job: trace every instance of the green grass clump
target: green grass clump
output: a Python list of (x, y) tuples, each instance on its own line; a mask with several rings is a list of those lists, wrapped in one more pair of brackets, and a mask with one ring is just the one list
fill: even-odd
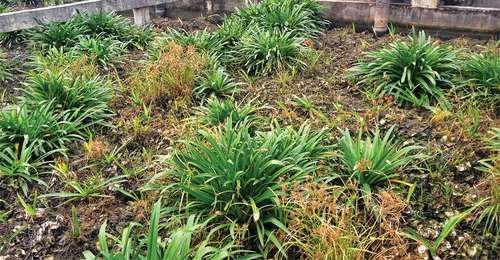
[(76, 50), (80, 53), (84, 52), (98, 56), (101, 55), (99, 62), (103, 61), (102, 52), (110, 52), (108, 60), (113, 54), (121, 58), (121, 53), (126, 52), (127, 48), (133, 45), (142, 49), (153, 39), (155, 35), (152, 31), (152, 25), (140, 27), (136, 26), (128, 21), (128, 20), (113, 12), (109, 13), (104, 13), (100, 10), (97, 12), (83, 13), (79, 13), (66, 22), (51, 22), (45, 23), (38, 20), (39, 26), (30, 30), (29, 39), (32, 44), (32, 48), (45, 54), (53, 47), (57, 49), (64, 48), (64, 51), (70, 51), (76, 46)]
[(417, 154), (415, 155), (409, 155), (409, 153), (425, 148), (424, 147), (411, 145), (407, 146), (402, 145), (402, 140), (400, 137), (396, 142), (392, 143), (394, 137), (391, 137), (395, 124), (389, 130), (383, 138), (377, 125), (373, 138), (369, 136), (363, 139), (363, 130), (360, 131), (355, 139), (352, 138), (348, 130), (339, 130), (343, 136), (342, 138), (336, 137), (340, 148), (337, 154), (344, 169), (350, 174), (345, 177), (353, 178), (358, 181), (361, 189), (365, 191), (367, 195), (371, 194), (372, 189), (377, 188), (399, 177), (398, 171), (404, 169), (419, 168), (409, 162), (414, 160), (426, 157), (426, 155)]
[(187, 204), (179, 207), (186, 212), (203, 215), (210, 214), (217, 214), (219, 220), (230, 221), (231, 225), (249, 225), (250, 233), (248, 237), (256, 236), (264, 254), (268, 252), (271, 242), (280, 247), (274, 235), (275, 230), (280, 229), (287, 230), (283, 224), (286, 220), (284, 213), (285, 209), (277, 197), (282, 194), (281, 187), (296, 181), (302, 181), (308, 173), (314, 172), (317, 168), (317, 161), (327, 154), (329, 147), (324, 144), (326, 137), (327, 130), (313, 131), (305, 124), (297, 131), (290, 127), (283, 129), (277, 124), (268, 132), (258, 132), (254, 134), (249, 132), (248, 121), (244, 121), (234, 127), (230, 117), (226, 123), (225, 127), (219, 127), (213, 134), (203, 130), (198, 130), (203, 140), (192, 142), (182, 142), (187, 147), (186, 151), (178, 150), (172, 158), (174, 170), (163, 173), (174, 179), (176, 183), (170, 189), (186, 193)]
[(235, 54), (236, 60), (246, 68), (248, 72), (265, 75), (273, 71), (278, 71), (286, 69), (294, 65), (304, 65), (304, 61), (300, 60), (301, 50), (301, 45), (304, 39), (294, 37), (292, 32), (286, 32), (282, 34), (277, 30), (269, 30), (256, 27), (241, 39), (236, 48), (238, 54)]
[(201, 97), (203, 98), (212, 94), (219, 96), (232, 94), (232, 93), (245, 91), (246, 90), (236, 87), (245, 83), (234, 83), (232, 78), (225, 72), (223, 67), (216, 67), (209, 71), (204, 71), (205, 77), (200, 77), (198, 86), (193, 89), (193, 91), (197, 97)]
[(99, 76), (89, 79), (82, 77), (76, 77), (72, 78), (68, 75), (67, 71), (63, 71), (58, 74), (54, 74), (50, 71), (47, 71), (46, 74), (32, 74), (31, 79), (27, 85), (27, 89), (21, 89), (19, 90), (27, 96), (21, 100), (28, 103), (32, 106), (38, 106), (51, 102), (54, 110), (61, 111), (79, 111), (82, 115), (90, 111), (94, 111), (91, 118), (88, 118), (87, 121), (97, 121), (109, 117), (113, 114), (108, 105), (113, 96), (113, 90), (110, 86), (110, 82), (100, 78)]
[(126, 58), (127, 51), (126, 44), (112, 38), (106, 38), (99, 35), (93, 37), (80, 37), (78, 43), (74, 49), (74, 53), (79, 56), (85, 55), (89, 58), (92, 63), (96, 64), (100, 64), (103, 68), (107, 68), (117, 63), (123, 62)]
[(488, 51), (481, 54), (474, 54), (468, 57), (470, 58), (464, 60), (464, 65), (462, 69), (464, 78), (461, 87), (467, 94), (464, 96), (496, 107), (500, 104), (499, 94), (500, 96), (500, 60), (498, 52), (493, 50), (494, 51)]
[(46, 53), (50, 48), (54, 47), (57, 49), (63, 48), (66, 51), (73, 47), (78, 43), (79, 39), (84, 32), (85, 28), (81, 24), (81, 17), (79, 15), (72, 17), (69, 21), (62, 23), (56, 22), (52, 22), (44, 23), (38, 20), (39, 26), (34, 28), (30, 30), (29, 35), (29, 39), (32, 43), (34, 48), (43, 53)]
[(235, 101), (234, 98), (230, 98), (226, 99), (221, 102), (214, 96), (207, 99), (205, 105), (194, 108), (201, 112), (199, 118), (202, 124), (213, 126), (218, 126), (226, 123), (229, 117), (234, 125), (239, 124), (245, 120), (255, 122), (262, 118), (262, 117), (257, 114), (257, 112), (265, 108), (265, 106), (260, 107), (256, 107), (251, 103), (257, 98), (255, 98), (244, 105)]
[(15, 65), (16, 61), (12, 59), (8, 58), (8, 54), (0, 51), (0, 82), (4, 82), (4, 81), (11, 80), (13, 75), (11, 72), (13, 69), (13, 65)]
[(356, 67), (351, 69), (354, 73), (351, 75), (362, 77), (358, 84), (367, 86), (369, 93), (375, 97), (382, 95), (393, 95), (396, 103), (401, 104), (406, 101), (413, 103), (419, 106), (427, 106), (437, 103), (447, 103), (443, 90), (452, 86), (451, 80), (456, 74), (458, 66), (456, 56), (459, 50), (454, 50), (447, 46), (439, 46), (436, 42), (432, 42), (431, 38), (426, 38), (425, 32), (421, 31), (418, 38), (414, 30), (412, 35), (409, 41), (398, 40), (390, 44), (390, 48), (383, 48), (376, 52), (371, 52), (365, 53), (367, 59), (360, 60)]
[(486, 191), (489, 196), (480, 202), (481, 206), (480, 213), (476, 220), (476, 227), (483, 222), (483, 237), (489, 233), (494, 233), (494, 240), (493, 249), (497, 246), (499, 240), (500, 230), (500, 151), (500, 128), (493, 128), (491, 134), (492, 134), (491, 138), (485, 140), (490, 144), (486, 148), (490, 151), (491, 155), (487, 158), (479, 161), (481, 165), (478, 169), (486, 173), (484, 178), (478, 186), (486, 187)]

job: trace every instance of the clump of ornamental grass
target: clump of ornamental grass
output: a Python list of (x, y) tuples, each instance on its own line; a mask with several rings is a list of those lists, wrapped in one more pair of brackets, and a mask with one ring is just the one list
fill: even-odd
[(234, 52), (235, 61), (242, 65), (247, 71), (257, 74), (265, 75), (273, 71), (279, 71), (284, 70), (292, 66), (304, 66), (305, 64), (300, 58), (301, 54), (301, 44), (306, 39), (294, 37), (293, 32), (289, 31), (281, 32), (275, 28), (270, 30), (259, 27), (255, 27), (246, 34), (237, 45)]
[(257, 4), (253, 4), (252, 2), (248, 2), (244, 8), (236, 8), (233, 16), (237, 18), (238, 22), (250, 28), (253, 23), (259, 26), (270, 29), (277, 29), (282, 32), (287, 31), (293, 31), (298, 36), (304, 38), (311, 38), (322, 35), (322, 31), (328, 23), (324, 10), (325, 6), (321, 5), (320, 1), (310, 0), (286, 0), (282, 1), (274, 0), (265, 0)]
[(168, 29), (168, 36), (170, 39), (183, 46), (186, 47), (190, 45), (194, 46), (198, 50), (210, 54), (214, 53), (217, 54), (219, 53), (223, 46), (219, 40), (216, 34), (207, 32), (206, 29), (200, 32), (188, 33), (185, 31), (177, 31), (174, 29)]
[(84, 77), (76, 77), (68, 73), (65, 69), (57, 74), (53, 74), (50, 70), (43, 74), (39, 74), (31, 73), (31, 78), (26, 85), (28, 89), (18, 89), (27, 96), (20, 99), (31, 106), (39, 106), (51, 102), (54, 110), (59, 111), (79, 111), (82, 115), (89, 111), (94, 111), (91, 118), (87, 118), (86, 121), (98, 121), (109, 117), (113, 114), (108, 105), (114, 95), (113, 90), (110, 86), (110, 82), (98, 76), (88, 79)]
[(136, 70), (129, 76), (128, 81), (131, 83), (127, 85), (131, 92), (139, 92), (144, 102), (148, 103), (149, 100), (155, 101), (164, 98), (187, 98), (191, 97), (193, 88), (197, 78), (207, 66), (209, 60), (207, 56), (197, 52), (193, 46), (184, 47), (172, 41), (159, 40), (154, 42), (149, 52), (149, 59), (144, 64), (142, 68)]
[[(119, 259), (174, 259), (178, 260), (199, 259), (217, 260), (220, 259), (233, 259), (238, 255), (247, 251), (237, 249), (240, 247), (231, 242), (222, 248), (218, 248), (211, 245), (210, 236), (212, 236), (218, 228), (212, 230), (206, 239), (195, 245), (193, 241), (197, 234), (204, 232), (208, 229), (209, 220), (202, 221), (199, 216), (191, 215), (188, 217), (185, 224), (172, 232), (166, 241), (170, 242), (164, 242), (159, 234), (161, 213), (161, 199), (154, 204), (150, 220), (150, 226), (146, 229), (142, 224), (134, 222), (124, 229), (120, 236), (116, 237), (106, 232), (106, 223), (102, 224), (99, 234), (99, 240), (101, 244), (100, 253), (96, 256), (88, 250), (84, 252), (85, 260), (93, 260), (98, 258), (106, 260)], [(259, 259), (256, 255), (247, 255), (236, 259)], [(112, 248), (109, 248), (106, 242), (109, 238), (115, 242)], [(134, 229), (142, 230), (143, 234), (131, 231)]]
[(481, 171), (485, 172), (485, 178), (478, 184), (477, 189), (483, 190), (482, 194), (484, 199), (480, 202), (482, 204), (478, 211), (478, 216), (476, 220), (476, 227), (481, 224), (483, 224), (483, 237), (489, 233), (495, 237), (493, 247), (497, 246), (500, 233), (500, 153), (500, 128), (493, 128), (491, 134), (492, 134), (491, 138), (487, 139), (488, 145), (486, 148), (490, 151), (490, 156), (478, 162), (482, 165), (477, 168)]
[(19, 30), (15, 31), (8, 32), (2, 33), (0, 33), (0, 44), (6, 44), (9, 48), (13, 45), (11, 44), (16, 44), (21, 43), (26, 41), (28, 37), (26, 31), (24, 30)]
[(374, 97), (382, 95), (390, 95), (394, 96), (394, 102), (400, 105), (405, 102), (413, 103), (419, 106), (428, 106), (439, 103), (446, 104), (447, 101), (444, 95), (444, 90), (453, 86), (451, 79), (455, 78), (458, 67), (456, 55), (460, 51), (445, 45), (441, 46), (437, 42), (433, 42), (431, 38), (426, 38), (425, 32), (421, 31), (418, 36), (418, 38), (414, 29), (408, 41), (404, 40), (397, 40), (389, 45), (391, 47), (379, 49), (377, 52), (369, 52), (365, 53), (366, 59), (360, 59), (356, 67), (349, 69), (354, 73), (348, 76), (360, 77), (359, 85), (366, 86), (368, 93)]
[(283, 194), (280, 187), (284, 182), (302, 181), (308, 173), (314, 172), (318, 167), (318, 161), (328, 153), (329, 146), (325, 145), (327, 130), (314, 131), (305, 123), (297, 131), (290, 127), (282, 128), (276, 122), (270, 131), (250, 133), (247, 120), (233, 126), (230, 116), (223, 127), (218, 127), (214, 133), (199, 129), (201, 140), (190, 142), (182, 142), (186, 149), (176, 151), (175, 155), (171, 156), (172, 169), (160, 174), (173, 180), (173, 184), (166, 187), (156, 186), (160, 189), (185, 193), (177, 198), (178, 210), (191, 214), (210, 215), (217, 215), (216, 221), (223, 221), (234, 229), (236, 224), (240, 227), (248, 226), (248, 230), (243, 239), (255, 239), (262, 253), (266, 258), (272, 243), (281, 248), (275, 236), (275, 232), (280, 229), (287, 231), (286, 226), (285, 207), (277, 198)]
[(246, 83), (237, 83), (233, 82), (234, 79), (230, 77), (230, 75), (226, 73), (223, 67), (214, 66), (212, 69), (204, 72), (204, 77), (199, 77), (198, 86), (194, 88), (193, 92), (194, 92), (197, 98), (201, 96), (203, 100), (207, 96), (214, 94), (218, 96), (229, 95), (238, 92), (246, 91), (247, 90), (238, 87), (238, 85), (243, 85)]
[(240, 102), (235, 101), (234, 98), (230, 97), (221, 102), (214, 95), (207, 99), (204, 105), (194, 108), (200, 112), (198, 117), (201, 123), (210, 126), (215, 126), (224, 125), (229, 118), (230, 118), (234, 126), (246, 120), (250, 122), (250, 124), (258, 124), (259, 119), (262, 119), (262, 115), (261, 117), (258, 112), (268, 107), (264, 106), (256, 107), (253, 103), (257, 98), (251, 100), (244, 104)]
[(463, 61), (464, 63), (462, 70), (463, 79), (460, 88), (465, 91), (464, 97), (490, 105), (494, 107), (498, 107), (500, 103), (499, 94), (500, 96), (500, 60), (498, 52), (495, 50), (488, 50), (480, 54), (473, 54)]
[(91, 63), (100, 65), (106, 69), (109, 67), (114, 66), (114, 64), (121, 63), (126, 59), (128, 51), (126, 48), (126, 43), (121, 42), (117, 40), (112, 37), (104, 37), (101, 35), (94, 36), (80, 37), (78, 42), (74, 48), (74, 53), (78, 56), (86, 55), (90, 59)]
[(38, 20), (39, 26), (34, 28), (29, 31), (29, 39), (33, 48), (45, 54), (50, 49), (54, 46), (57, 50), (62, 48), (66, 51), (75, 46), (84, 32), (84, 28), (81, 24), (81, 19), (80, 15), (76, 15), (66, 22), (51, 22), (45, 23)]
[(131, 41), (129, 30), (131, 25), (129, 21), (114, 12), (106, 13), (101, 10), (97, 12), (92, 12), (80, 14), (81, 18), (81, 27), (84, 28), (84, 34), (92, 37), (100, 36), (106, 38), (116, 38), (122, 42), (127, 42)]
[(357, 137), (353, 139), (348, 130), (338, 129), (344, 137), (337, 137), (337, 141), (340, 149), (337, 153), (341, 165), (348, 174), (343, 177), (350, 179), (355, 179), (359, 184), (361, 190), (369, 197), (373, 190), (389, 183), (399, 177), (399, 172), (410, 169), (419, 169), (419, 167), (411, 163), (414, 160), (429, 157), (422, 154), (410, 154), (425, 148), (420, 146), (402, 144), (403, 140), (401, 137), (393, 143), (392, 131), (396, 128), (394, 124), (383, 137), (377, 124), (374, 135), (363, 138), (363, 133), (362, 129), (358, 132)]

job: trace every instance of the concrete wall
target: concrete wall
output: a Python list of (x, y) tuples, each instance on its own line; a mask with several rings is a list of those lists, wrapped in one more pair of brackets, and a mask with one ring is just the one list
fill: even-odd
[(500, 8), (500, 1), (498, 0), (473, 0), (473, 2), (472, 6), (477, 7), (495, 8)]
[[(500, 9), (453, 6), (443, 5), (439, 4), (438, 8), (427, 8), (413, 7), (408, 3), (411, 1), (402, 1), (392, 0), (390, 11), (389, 22), (402, 26), (410, 26), (443, 30), (456, 30), (486, 33), (500, 33)], [(325, 11), (329, 20), (334, 24), (341, 24), (354, 23), (371, 29), (374, 23), (376, 0), (322, 0), (322, 4), (328, 6)], [(233, 11), (235, 7), (241, 7), (245, 6), (245, 0), (213, 0), (214, 10), (225, 11)], [(482, 5), (487, 3), (500, 5), (500, 0), (483, 0)]]
[(31, 28), (37, 25), (36, 19), (45, 22), (52, 21), (56, 21), (60, 22), (69, 20), (72, 16), (76, 14), (78, 10), (82, 12), (94, 12), (102, 8), (106, 12), (117, 11), (121, 11), (144, 7), (152, 6), (163, 3), (167, 3), (167, 4), (175, 2), (181, 7), (189, 5), (193, 5), (205, 1), (199, 0), (91, 0), (87, 1), (59, 6), (41, 8), (30, 10), (0, 14), (0, 33)]
[[(438, 4), (438, 8), (430, 8), (412, 7), (407, 1), (391, 0), (389, 22), (403, 26), (411, 26), (441, 30), (460, 30), (472, 32), (500, 34), (500, 8), (485, 8), (442, 5), (443, 1)], [(76, 14), (76, 10), (85, 11), (94, 11), (101, 8), (106, 11), (119, 11), (165, 3), (167, 8), (189, 9), (197, 11), (204, 10), (205, 0), (91, 0), (77, 3), (4, 14), (0, 14), (0, 32), (5, 32), (29, 28), (36, 25), (35, 18), (44, 21), (64, 21)], [(333, 24), (346, 23), (353, 23), (370, 28), (374, 25), (376, 0), (322, 0), (322, 4), (328, 6), (325, 10), (328, 18)], [(247, 1), (255, 2), (258, 0), (212, 0), (214, 11), (230, 12), (237, 8), (244, 7)], [(500, 6), (500, 0), (475, 0), (477, 4)]]

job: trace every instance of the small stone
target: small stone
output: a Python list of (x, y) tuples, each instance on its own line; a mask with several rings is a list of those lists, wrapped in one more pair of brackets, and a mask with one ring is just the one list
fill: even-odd
[(422, 245), (418, 247), (417, 250), (420, 255), (424, 255), (422, 254), (426, 253), (427, 249), (427, 247), (423, 245)]
[(472, 246), (468, 248), (467, 252), (469, 257), (474, 257), (477, 253), (477, 248), (474, 246)]

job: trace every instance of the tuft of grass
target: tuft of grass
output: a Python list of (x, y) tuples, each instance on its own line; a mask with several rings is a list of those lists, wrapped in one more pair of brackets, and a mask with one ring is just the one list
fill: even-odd
[(0, 84), (8, 80), (12, 80), (12, 78), (13, 74), (11, 73), (13, 70), (13, 66), (17, 63), (15, 60), (8, 58), (8, 53), (3, 53), (0, 49)]
[(488, 104), (494, 107), (498, 107), (500, 104), (498, 97), (500, 94), (500, 59), (497, 51), (493, 50), (494, 51), (487, 51), (481, 54), (474, 54), (469, 56), (469, 58), (464, 60), (464, 65), (462, 69), (463, 79), (460, 88), (466, 92), (465, 97)]
[(101, 10), (97, 12), (93, 12), (80, 14), (81, 16), (81, 22), (80, 26), (84, 29), (84, 34), (91, 37), (114, 38), (124, 43), (127, 43), (133, 40), (133, 34), (130, 34), (132, 26), (128, 20), (118, 15), (114, 12), (106, 13)]
[(70, 77), (66, 70), (54, 75), (50, 70), (43, 74), (39, 74), (31, 73), (31, 79), (27, 85), (27, 89), (21, 89), (19, 90), (27, 96), (21, 100), (33, 106), (39, 106), (51, 101), (53, 109), (60, 111), (64, 111), (68, 110), (73, 111), (77, 110), (83, 114), (90, 110), (96, 111), (91, 116), (88, 121), (108, 118), (113, 114), (108, 105), (113, 96), (113, 90), (110, 86), (109, 82), (104, 80), (97, 76), (91, 79), (86, 79), (83, 77)]
[(361, 79), (358, 84), (367, 86), (370, 93), (375, 97), (382, 95), (393, 95), (396, 103), (400, 105), (406, 101), (417, 105), (426, 107), (436, 103), (447, 103), (443, 90), (452, 86), (451, 80), (455, 75), (458, 68), (456, 60), (456, 55), (459, 51), (446, 46), (439, 46), (436, 42), (432, 42), (431, 37), (427, 38), (424, 31), (419, 32), (418, 38), (414, 29), (409, 41), (402, 40), (398, 40), (390, 44), (390, 48), (384, 48), (380, 49), (376, 52), (369, 52), (365, 53), (367, 59), (361, 59), (356, 66), (350, 69), (354, 73), (348, 76), (359, 76)]
[(266, 106), (256, 107), (251, 103), (258, 98), (255, 98), (244, 104), (236, 102), (233, 98), (226, 99), (221, 102), (214, 96), (209, 97), (204, 106), (201, 106), (194, 108), (201, 112), (199, 118), (202, 124), (214, 126), (218, 126), (226, 123), (229, 117), (234, 125), (241, 123), (245, 120), (249, 122), (253, 122), (258, 123), (257, 121), (263, 118), (258, 115), (259, 111), (266, 108)]
[(123, 62), (126, 58), (128, 51), (126, 48), (127, 43), (124, 43), (115, 39), (114, 37), (108, 37), (106, 38), (101, 35), (94, 36), (80, 37), (78, 42), (74, 48), (75, 55), (85, 55), (89, 58), (91, 62), (95, 64), (100, 64), (104, 68), (112, 67), (115, 64)]
[(281, 248), (273, 233), (279, 229), (286, 231), (284, 209), (277, 196), (282, 194), (280, 187), (285, 184), (303, 180), (306, 174), (314, 171), (318, 168), (317, 161), (325, 156), (329, 148), (325, 143), (328, 130), (312, 131), (307, 124), (302, 125), (297, 132), (291, 126), (283, 129), (275, 121), (275, 126), (269, 132), (263, 133), (258, 132), (254, 135), (249, 132), (248, 119), (234, 126), (230, 117), (226, 122), (225, 127), (220, 127), (212, 134), (204, 130), (199, 130), (202, 140), (194, 142), (182, 142), (186, 147), (186, 151), (178, 150), (172, 158), (173, 170), (162, 173), (176, 180), (171, 189), (185, 193), (182, 197), (187, 199), (186, 205), (179, 205), (180, 210), (203, 215), (208, 214), (216, 214), (219, 219), (229, 219), (232, 225), (249, 226), (250, 233), (247, 237), (255, 237), (260, 245), (262, 253), (266, 256), (272, 243)]
[(475, 228), (484, 221), (483, 234), (494, 233), (495, 240), (493, 246), (496, 247), (499, 241), (500, 229), (500, 183), (500, 128), (493, 128), (491, 134), (491, 138), (485, 140), (490, 144), (486, 148), (490, 150), (490, 157), (479, 161), (481, 165), (477, 169), (486, 173), (485, 177), (478, 185), (480, 188), (485, 190), (488, 195), (484, 200), (478, 203), (481, 207), (479, 211), (480, 213), (476, 220)]
[(363, 140), (363, 130), (359, 131), (357, 137), (353, 139), (348, 130), (339, 129), (343, 137), (337, 137), (337, 141), (340, 149), (337, 154), (341, 164), (348, 173), (347, 177), (357, 180), (361, 186), (360, 189), (370, 196), (373, 189), (385, 184), (399, 177), (398, 171), (405, 169), (420, 169), (415, 164), (409, 165), (411, 161), (427, 157), (426, 155), (421, 154), (409, 155), (409, 153), (419, 150), (424, 149), (424, 147), (411, 145), (407, 146), (401, 145), (402, 137), (393, 143), (394, 137), (391, 136), (395, 126), (394, 124), (382, 138), (379, 128), (377, 127), (373, 137), (368, 136)]
[(277, 30), (268, 30), (260, 27), (256, 27), (244, 36), (238, 44), (234, 56), (236, 61), (245, 67), (248, 72), (252, 72), (256, 74), (266, 75), (273, 71), (282, 71), (294, 65), (305, 66), (305, 63), (299, 58), (302, 56), (301, 49), (301, 45), (304, 40), (303, 38), (295, 38), (292, 32), (287, 31), (282, 33)]
[(231, 81), (235, 80), (232, 78), (225, 72), (223, 67), (216, 67), (212, 69), (214, 70), (204, 72), (205, 77), (200, 77), (199, 81), (199, 85), (193, 89), (197, 98), (201, 97), (203, 98), (212, 94), (219, 96), (232, 94), (238, 92), (246, 91), (245, 89), (237, 88), (238, 85), (243, 85), (246, 83), (235, 83)]
[[(124, 229), (120, 237), (116, 237), (106, 232), (107, 223), (102, 224), (99, 234), (100, 251), (97, 256), (89, 251), (82, 252), (86, 260), (106, 259), (104, 260), (121, 259), (174, 259), (178, 260), (199, 259), (209, 259), (214, 260), (221, 259), (234, 258), (236, 254), (248, 252), (244, 250), (237, 250), (238, 246), (230, 243), (221, 248), (209, 246), (209, 237), (196, 246), (192, 246), (192, 239), (197, 232), (205, 229), (209, 221), (201, 222), (199, 217), (191, 214), (187, 219), (186, 224), (182, 227), (174, 230), (168, 238), (164, 240), (159, 236), (159, 229), (161, 206), (161, 198), (154, 204), (150, 220), (150, 225), (147, 230), (147, 235), (142, 236), (137, 234), (133, 236), (132, 229), (137, 228), (145, 229), (143, 225), (134, 222)], [(258, 255), (253, 254), (236, 259), (258, 259)], [(114, 242), (113, 246), (110, 250), (107, 243), (109, 237)], [(209, 233), (208, 237), (212, 236), (219, 228), (215, 228)]]
[(46, 53), (50, 48), (54, 47), (58, 49), (62, 48), (66, 50), (75, 46), (84, 32), (84, 28), (81, 24), (81, 17), (77, 15), (66, 22), (51, 22), (45, 23), (41, 21), (37, 20), (39, 26), (34, 28), (29, 31), (29, 38), (33, 49)]
[(377, 216), (373, 211), (365, 211), (356, 206), (357, 193), (350, 184), (343, 186), (328, 186), (323, 179), (315, 179), (308, 175), (306, 182), (301, 184), (297, 183), (283, 187), (290, 194), (279, 199), (290, 204), (288, 212), (290, 219), (287, 226), (291, 232), (286, 237), (284, 232), (277, 234), (282, 241), (285, 249), (296, 247), (300, 249), (306, 259), (376, 259), (380, 251), (387, 255), (405, 255), (406, 247), (404, 238), (399, 232), (403, 225), (401, 213), (406, 209), (406, 205), (401, 198), (390, 190), (381, 192), (374, 197), (377, 202), (376, 211), (383, 213)]

